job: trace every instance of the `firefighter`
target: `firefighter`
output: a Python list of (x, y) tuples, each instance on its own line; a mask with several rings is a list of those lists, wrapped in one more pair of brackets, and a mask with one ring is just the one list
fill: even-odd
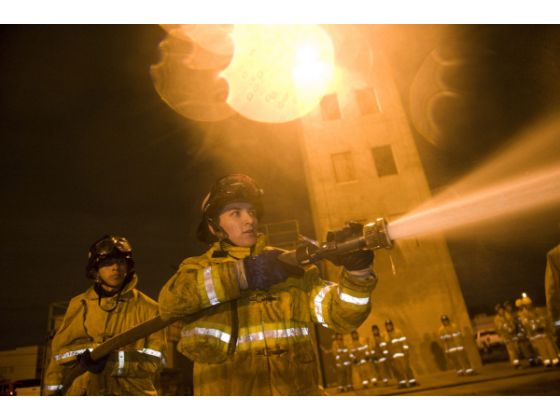
[(504, 341), (510, 362), (515, 368), (519, 368), (521, 366), (520, 361), (520, 351), (516, 329), (515, 320), (511, 317), (506, 315), (506, 311), (503, 304), (497, 304), (495, 307), (496, 315), (494, 318), (494, 323), (497, 333), (501, 336)]
[(473, 375), (475, 372), (471, 365), (465, 350), (463, 334), (462, 333), (456, 324), (450, 322), (449, 318), (445, 313), (441, 317), (441, 326), (438, 333), (444, 349), (447, 358), (449, 362), (456, 370), (457, 375)]
[[(519, 348), (520, 356), (528, 360), (529, 366), (536, 366), (538, 363), (536, 354), (529, 340), (518, 313), (514, 308), (514, 304), (507, 300), (504, 304), (505, 313), (504, 314), (506, 321), (515, 324), (516, 340)], [(519, 307), (521, 304), (519, 300)]]
[(391, 377), (390, 368), (389, 352), (387, 343), (382, 335), (378, 326), (376, 325), (371, 325), (372, 337), (370, 337), (370, 360), (373, 366), (372, 372), (373, 371), (375, 376), (371, 378), (370, 382), (375, 383), (380, 383), (384, 386), (387, 386)]
[(351, 368), (352, 370), (352, 361), (349, 349), (344, 342), (344, 338), (342, 334), (338, 333), (334, 333), (333, 350), (335, 357), (335, 363), (338, 388), (338, 392), (342, 393), (353, 390)]
[(369, 369), (369, 365), (368, 361), (369, 355), (368, 345), (366, 341), (363, 337), (360, 337), (358, 331), (352, 331), (351, 334), (352, 344), (351, 342), (350, 352), (353, 364), (353, 368), (352, 371), (355, 372), (359, 382), (362, 388), (368, 388), (370, 385), (371, 373)]
[(85, 368), (86, 372), (74, 380), (72, 386), (66, 391), (66, 395), (157, 395), (154, 383), (156, 375), (161, 369), (166, 340), (163, 330), (141, 339), (114, 352), (100, 360), (92, 361), (89, 351), (110, 338), (156, 316), (158, 312), (157, 303), (149, 297), (137, 289), (138, 278), (134, 270), (134, 261), (132, 257), (132, 248), (127, 238), (111, 235), (105, 235), (90, 247), (86, 271), (87, 277), (93, 281), (93, 285), (84, 292), (71, 299), (62, 323), (52, 341), (51, 358), (45, 377), (45, 394), (52, 395), (62, 388), (62, 379), (76, 361)]
[(539, 315), (533, 307), (531, 298), (524, 293), (521, 298), (516, 302), (520, 310), (519, 317), (527, 333), (532, 346), (535, 350), (544, 366), (546, 367), (559, 366), (560, 362), (559, 356), (559, 351), (554, 341), (546, 329), (546, 321), (544, 317)]
[(399, 388), (415, 386), (417, 383), (410, 365), (409, 358), (409, 348), (406, 336), (398, 329), (394, 327), (392, 320), (388, 319), (385, 322), (385, 342), (387, 343), (389, 352), (388, 353), (392, 361), (392, 368), (395, 374)]
[(552, 331), (555, 335), (557, 344), (560, 345), (560, 244), (547, 253), (547, 261), (545, 273), (545, 284), (546, 300), (548, 315), (552, 325)]
[[(184, 325), (178, 350), (194, 362), (194, 395), (307, 395), (320, 394), (312, 334), (313, 322), (343, 333), (348, 333), (358, 327), (370, 313), (370, 295), (376, 284), (376, 278), (372, 271), (373, 251), (361, 250), (332, 257), (332, 262), (341, 267), (338, 284), (321, 280), (317, 266), (309, 265), (304, 269), (283, 263), (278, 257), (284, 251), (265, 246), (265, 239), (257, 230), (259, 220), (263, 217), (262, 191), (251, 177), (234, 173), (218, 180), (204, 200), (202, 207), (202, 217), (197, 237), (211, 245), (203, 255), (186, 259), (160, 292), (159, 301), (160, 314), (163, 319), (203, 312), (201, 319)], [(350, 235), (349, 228), (332, 233), (336, 237)]]

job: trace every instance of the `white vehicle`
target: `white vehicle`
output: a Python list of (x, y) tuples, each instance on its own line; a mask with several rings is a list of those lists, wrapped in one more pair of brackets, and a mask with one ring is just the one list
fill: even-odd
[(492, 348), (502, 346), (504, 343), (502, 337), (493, 329), (486, 329), (482, 330), (477, 330), (475, 338), (478, 349), (484, 352), (489, 352)]

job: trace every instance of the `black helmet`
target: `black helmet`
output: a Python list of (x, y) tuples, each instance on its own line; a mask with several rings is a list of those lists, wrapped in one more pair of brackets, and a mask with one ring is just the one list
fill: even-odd
[(132, 249), (128, 240), (124, 237), (112, 235), (106, 235), (96, 241), (91, 245), (88, 256), (88, 262), (86, 268), (86, 276), (91, 279), (97, 279), (97, 271), (99, 267), (99, 263), (105, 259), (112, 258), (123, 258), (127, 263), (129, 276), (133, 275), (134, 262), (132, 255)]
[(449, 317), (445, 314), (444, 313), (441, 317), (442, 324), (443, 323), (448, 323), (449, 321)]
[(262, 218), (264, 212), (262, 200), (263, 191), (250, 176), (242, 174), (232, 174), (219, 179), (213, 186), (203, 201), (201, 208), (203, 217), (197, 229), (197, 237), (201, 242), (211, 243), (222, 238), (218, 238), (209, 231), (208, 226), (209, 222), (215, 230), (221, 231), (217, 220), (222, 209), (228, 204), (236, 202), (244, 202), (252, 204), (255, 209), (258, 219)]
[(392, 330), (393, 328), (393, 323), (391, 319), (387, 319), (386, 321), (385, 319), (385, 324), (386, 330), (389, 326)]
[(378, 325), (374, 324), (371, 327), (372, 332), (378, 332), (380, 331)]

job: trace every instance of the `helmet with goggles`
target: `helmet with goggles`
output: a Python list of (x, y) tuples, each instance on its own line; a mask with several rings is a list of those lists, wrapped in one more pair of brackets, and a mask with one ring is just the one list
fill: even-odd
[(221, 230), (218, 219), (221, 212), (224, 207), (229, 204), (238, 202), (251, 204), (254, 208), (258, 219), (262, 218), (264, 212), (262, 200), (263, 191), (250, 176), (242, 174), (232, 174), (219, 179), (213, 186), (203, 201), (201, 208), (203, 218), (198, 227), (197, 232), (197, 238), (203, 242), (210, 243), (220, 239), (210, 232), (208, 225), (210, 224), (215, 231), (220, 232)]
[(122, 259), (127, 263), (129, 275), (131, 274), (134, 267), (134, 261), (132, 257), (132, 248), (128, 240), (124, 237), (112, 235), (105, 235), (91, 245), (88, 256), (88, 262), (86, 268), (86, 274), (88, 278), (95, 279), (97, 278), (97, 271), (101, 263), (106, 260), (113, 259)]

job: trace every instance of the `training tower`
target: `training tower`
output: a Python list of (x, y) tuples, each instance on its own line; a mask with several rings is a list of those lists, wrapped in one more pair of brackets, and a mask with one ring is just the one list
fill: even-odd
[[(318, 239), (324, 240), (327, 232), (342, 227), (348, 220), (371, 221), (381, 216), (390, 222), (409, 212), (430, 199), (431, 193), (404, 109), (388, 63), (382, 52), (370, 49), (365, 59), (371, 64), (360, 71), (350, 71), (337, 76), (345, 81), (338, 86), (345, 86), (325, 96), (317, 109), (301, 120), (301, 145), (314, 225)], [(480, 358), (472, 339), (473, 332), (453, 263), (444, 236), (437, 235), (398, 240), (392, 250), (376, 251), (375, 270), (380, 280), (372, 298), (372, 314), (359, 329), (360, 335), (371, 336), (371, 324), (378, 324), (383, 332), (385, 319), (391, 319), (407, 336), (411, 345), (411, 364), (417, 374), (431, 373), (445, 369), (443, 354), (438, 344), (437, 332), (440, 326), (440, 316), (445, 313), (462, 329), (466, 339), (469, 356), (475, 367), (480, 366)], [(368, 35), (367, 28), (357, 30), (364, 31), (364, 38)]]

